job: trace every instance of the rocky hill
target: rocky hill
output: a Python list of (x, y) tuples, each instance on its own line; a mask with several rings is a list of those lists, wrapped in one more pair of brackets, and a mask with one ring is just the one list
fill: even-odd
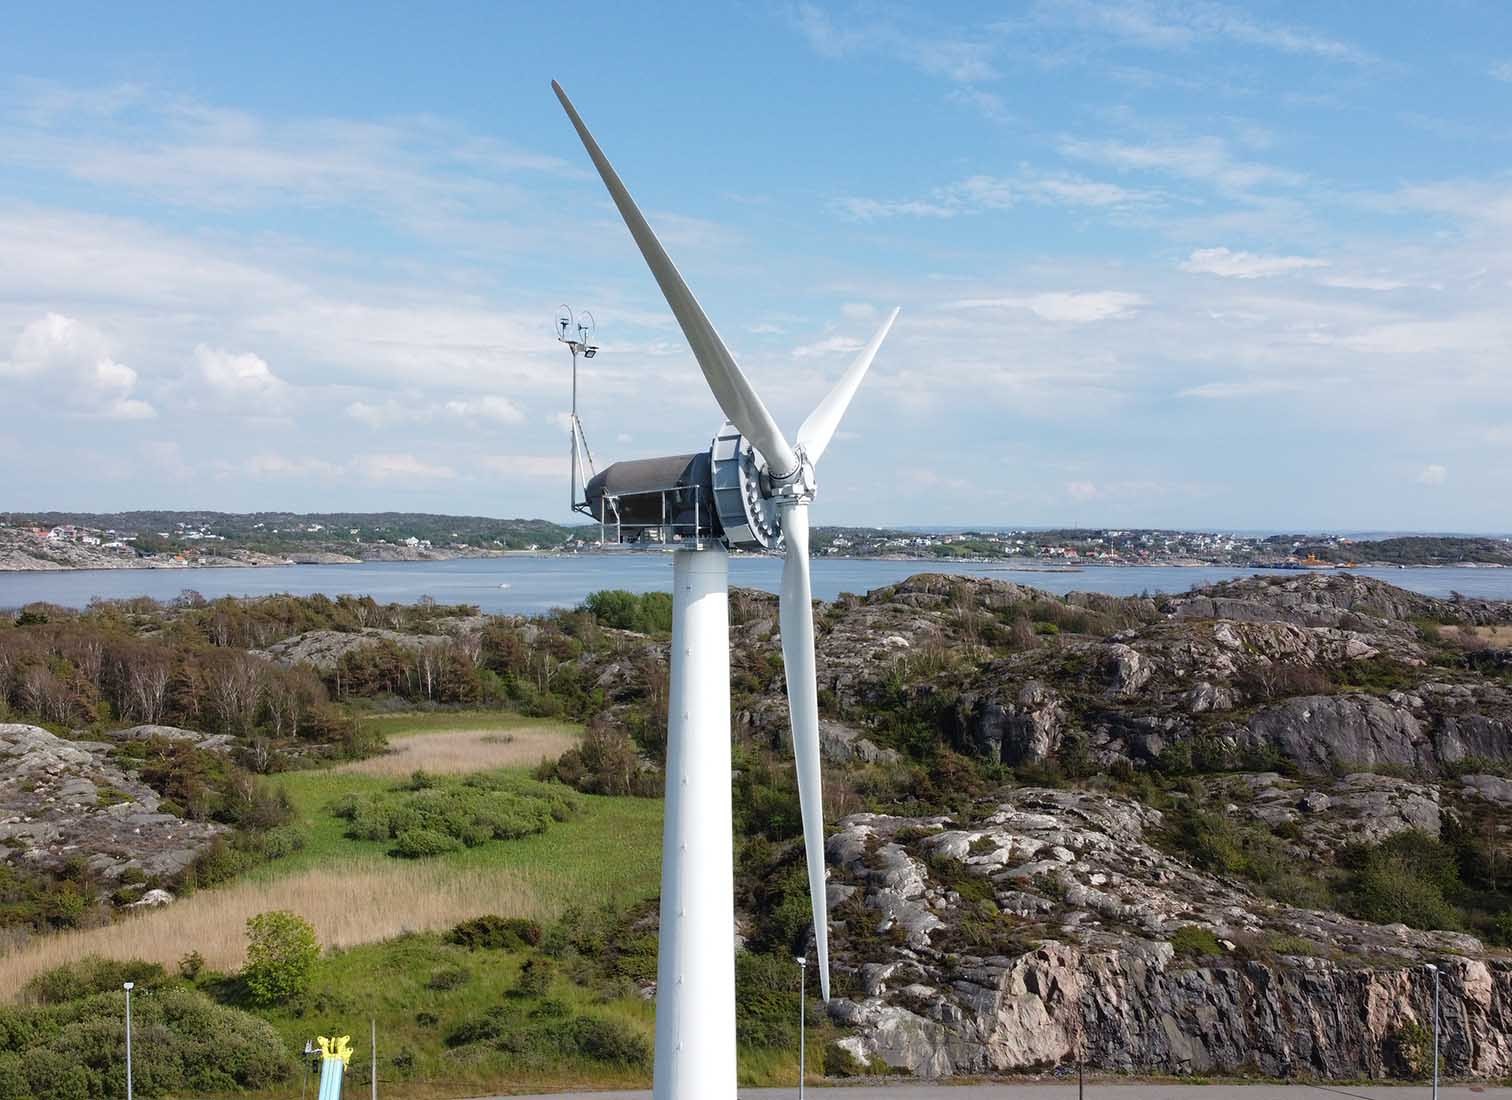
[[(136, 883), (173, 882), (228, 827), (211, 822), (187, 820), (135, 772), (115, 758), (113, 743), (60, 738), (37, 726), (0, 722), (0, 846), (0, 860), (27, 870), (63, 874), (76, 860), (82, 872), (113, 886), (127, 879)], [(147, 726), (116, 731), (113, 741), (181, 741), (194, 743), (210, 751), (224, 748), (224, 741), (169, 727)], [(159, 892), (149, 903), (169, 900)]]
[[(1430, 994), (1425, 961), (1445, 970), (1447, 1071), (1491, 1078), (1512, 1073), (1512, 873), (1512, 655), (1483, 640), (1512, 619), (1512, 605), (1430, 599), (1355, 575), (1249, 579), (1165, 599), (1057, 598), (1005, 582), (930, 575), (816, 608), (828, 804), (839, 819), (828, 845), (837, 998), (831, 1009), (856, 1068), (948, 1075), (1027, 1071), (1085, 1059), (1107, 1070), (1351, 1077), (1410, 1076), (1420, 1071)], [(748, 752), (782, 754), (786, 732), (773, 600), (754, 592), (733, 599), (736, 718)], [(742, 912), (754, 945), (779, 945), (792, 928), (782, 909), (796, 851), (790, 844), (743, 859)], [(632, 721), (641, 689), (622, 650), (616, 658), (584, 653), (588, 676)], [(768, 818), (747, 816), (747, 827), (779, 834)]]

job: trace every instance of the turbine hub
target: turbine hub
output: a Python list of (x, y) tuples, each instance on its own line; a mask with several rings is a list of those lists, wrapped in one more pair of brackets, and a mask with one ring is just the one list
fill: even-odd
[(776, 550), (782, 547), (780, 500), (774, 496), (772, 480), (767, 472), (764, 459), (730, 422), (726, 420), (713, 441), (710, 454), (712, 490), (725, 544), (728, 548), (757, 551)]

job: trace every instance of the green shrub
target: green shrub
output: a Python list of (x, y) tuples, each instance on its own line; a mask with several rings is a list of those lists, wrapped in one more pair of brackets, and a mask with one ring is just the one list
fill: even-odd
[(1462, 890), (1456, 851), (1436, 838), (1416, 830), (1396, 834), (1372, 847), (1349, 849), (1342, 859), (1353, 871), (1349, 902), (1352, 914), (1377, 923), (1402, 923), (1422, 929), (1456, 929), (1463, 926), (1463, 916), (1450, 899)]
[(138, 988), (145, 989), (161, 986), (167, 981), (166, 971), (161, 965), (140, 960), (116, 960), (91, 955), (38, 974), (28, 981), (21, 991), (23, 1000), (44, 1005), (59, 1005), (95, 994), (119, 991), (126, 981), (134, 982)]
[(544, 932), (539, 922), (523, 918), (509, 918), (496, 915), (485, 915), (459, 923), (447, 932), (445, 938), (447, 942), (472, 949), (491, 949), (517, 951), (540, 945)]
[(1264, 947), (1273, 954), (1298, 956), (1321, 957), (1326, 954), (1324, 948), (1316, 942), (1301, 936), (1274, 932), (1265, 933), (1262, 942)]
[(471, 971), (461, 966), (448, 966), (432, 973), (426, 984), (426, 988), (437, 991), (447, 991), (458, 988), (470, 981), (472, 977)]
[(178, 964), (178, 969), (180, 976), (189, 981), (195, 981), (205, 968), (205, 960), (202, 954), (196, 950), (194, 950), (181, 957)]
[(533, 957), (525, 961), (521, 968), (515, 991), (523, 996), (543, 996), (548, 993), (555, 978), (556, 970), (551, 960), (543, 957)]
[(865, 1075), (872, 1071), (848, 1050), (840, 1045), (838, 1041), (832, 1041), (823, 1047), (822, 1059), (824, 1075), (831, 1077), (852, 1077)]
[(628, 734), (602, 721), (592, 722), (579, 745), (567, 750), (556, 761), (544, 760), (536, 772), (537, 779), (556, 779), (584, 793), (652, 797), (660, 796), (662, 790), (660, 774), (641, 760), (634, 742)]
[(791, 955), (739, 952), (736, 958), (736, 1015), (737, 1041), (743, 1046), (762, 1048), (785, 1048), (794, 1045), (797, 1037), (798, 1001), (798, 968)]
[(569, 819), (580, 809), (578, 799), (561, 787), (505, 774), (484, 774), (457, 778), (415, 777), (386, 791), (360, 797), (347, 797), (331, 803), (330, 812), (350, 822), (346, 835), (360, 839), (398, 841), (391, 854), (412, 858), (438, 855), (461, 846), (471, 847), (494, 840), (513, 839), (545, 831), (551, 824)]
[(432, 829), (421, 828), (405, 829), (398, 834), (393, 851), (396, 855), (407, 858), (426, 858), (440, 855), (462, 848), (461, 842), (445, 834)]
[(1413, 1021), (1399, 1025), (1389, 1036), (1387, 1046), (1388, 1061), (1394, 1076), (1407, 1079), (1421, 1078), (1431, 1063), (1432, 1053), (1432, 1033), (1420, 1023)]
[(28, 1100), (32, 1094), (24, 1069), (24, 1061), (19, 1053), (2, 1053), (0, 1057), (0, 1100)]
[(242, 977), (254, 1002), (263, 1005), (279, 1004), (307, 992), (320, 951), (314, 928), (300, 916), (286, 911), (272, 911), (252, 917), (247, 921), (248, 949)]
[(618, 1020), (584, 1015), (572, 1020), (569, 1032), (572, 1044), (578, 1053), (595, 1061), (630, 1067), (641, 1067), (649, 1064), (652, 1050), (643, 1035)]
[[(134, 1032), (139, 1038), (133, 1049), (133, 1092), (146, 1100), (162, 1096), (262, 1090), (276, 1086), (288, 1076), (290, 1059), (272, 1026), (248, 1014), (217, 1005), (198, 991), (163, 987), (152, 996), (133, 1000)], [(121, 1023), (124, 999), (118, 990), (47, 1007), (15, 1010), (9, 1027), (10, 1049), (0, 1055), (0, 1100), (76, 1100), (124, 1095), (124, 1035)]]
[(672, 628), (672, 600), (669, 593), (655, 592), (636, 594), (621, 590), (602, 590), (589, 594), (581, 608), (591, 613), (600, 624), (613, 628), (652, 634), (669, 634)]
[(1195, 925), (1186, 925), (1172, 934), (1170, 941), (1177, 954), (1181, 956), (1196, 958), (1209, 957), (1221, 957), (1225, 951), (1214, 934), (1208, 929)]

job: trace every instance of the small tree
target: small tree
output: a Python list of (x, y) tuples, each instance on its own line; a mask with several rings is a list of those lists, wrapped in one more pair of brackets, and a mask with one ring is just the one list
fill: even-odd
[(263, 1006), (287, 1001), (304, 993), (308, 988), (320, 951), (315, 931), (309, 922), (296, 914), (286, 911), (271, 911), (254, 916), (247, 921), (248, 944), (247, 957), (242, 976), (254, 1001)]

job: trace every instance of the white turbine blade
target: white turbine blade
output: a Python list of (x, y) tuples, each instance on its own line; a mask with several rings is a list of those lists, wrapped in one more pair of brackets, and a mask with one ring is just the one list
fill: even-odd
[(793, 450), (737, 364), (636, 205), (631, 196), (557, 81), (552, 86), (612, 197), (688, 341), (721, 410), (766, 460), (770, 471), (779, 478), (788, 475), (798, 466)]
[(779, 606), (781, 636), (811, 900), (817, 960), (823, 1000), (829, 1000), (829, 980), (824, 839), (815, 659), (810, 577), (808, 506), (804, 502), (785, 507), (781, 521), (787, 544)]
[(797, 444), (803, 448), (810, 462), (816, 464), (827, 447), (847, 408), (899, 313), (896, 307), (879, 328), (869, 343), (856, 358), (830, 392), (810, 414), (799, 429), (797, 436)]

